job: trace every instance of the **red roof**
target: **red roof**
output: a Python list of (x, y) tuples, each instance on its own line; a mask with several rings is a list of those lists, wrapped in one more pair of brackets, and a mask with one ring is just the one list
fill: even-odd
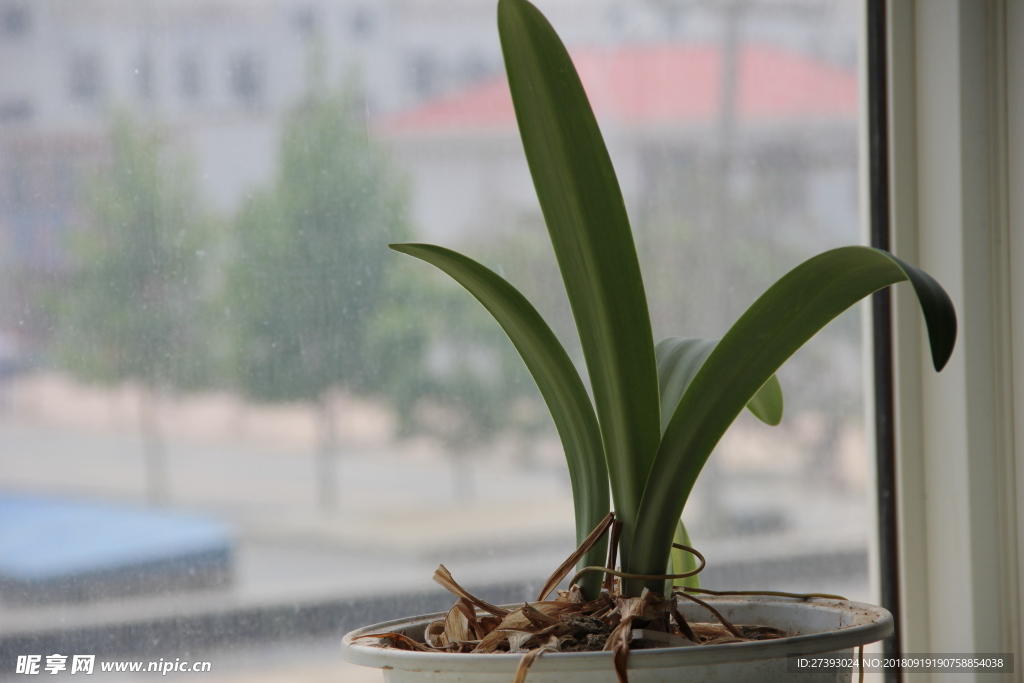
[[(604, 124), (645, 127), (670, 124), (708, 122), (715, 117), (719, 103), (721, 51), (714, 45), (623, 46), (614, 49), (574, 51), (573, 59), (598, 118)], [(792, 51), (762, 46), (747, 46), (738, 57), (737, 116), (742, 121), (854, 120), (857, 113), (857, 79), (854, 70), (841, 68)], [(451, 132), (497, 132), (515, 129), (515, 120), (506, 79), (502, 76), (393, 116), (383, 122), (382, 130), (391, 135)]]

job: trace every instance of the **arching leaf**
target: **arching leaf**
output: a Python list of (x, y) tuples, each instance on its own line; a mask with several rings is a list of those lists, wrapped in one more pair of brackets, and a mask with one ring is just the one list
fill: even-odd
[[(631, 572), (656, 573), (665, 568), (677, 518), (708, 456), (735, 417), (788, 358), (830, 321), (866, 296), (893, 283), (909, 280), (915, 289), (928, 329), (933, 362), (937, 370), (943, 368), (952, 352), (957, 330), (955, 311), (947, 293), (931, 276), (883, 251), (867, 247), (851, 246), (831, 250), (805, 261), (775, 283), (735, 323), (704, 362), (681, 399), (663, 437), (641, 505), (633, 545)], [(650, 582), (651, 590), (661, 590), (657, 582)], [(628, 587), (628, 595), (637, 591), (638, 585)]]
[[(563, 446), (568, 464), (575, 508), (577, 543), (581, 543), (609, 512), (608, 478), (599, 427), (586, 389), (568, 355), (542, 317), (523, 295), (500, 276), (473, 260), (446, 248), (422, 244), (392, 244), (391, 248), (432, 264), (456, 280), (488, 310), (506, 333), (522, 357), (537, 384), (551, 414)], [(607, 553), (607, 541), (603, 540), (584, 556), (580, 566), (603, 565)], [(601, 574), (592, 572), (582, 578), (583, 590), (591, 597), (596, 597), (600, 590)]]

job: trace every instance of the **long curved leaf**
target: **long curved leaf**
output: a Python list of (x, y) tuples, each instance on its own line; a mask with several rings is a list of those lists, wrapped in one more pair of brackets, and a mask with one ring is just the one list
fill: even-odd
[[(635, 573), (657, 573), (665, 567), (675, 524), (704, 463), (728, 426), (764, 383), (799, 348), (831, 320), (869, 294), (894, 283), (909, 280), (915, 289), (928, 329), (933, 362), (938, 371), (946, 364), (954, 347), (957, 327), (955, 311), (947, 294), (931, 276), (884, 251), (866, 247), (852, 246), (831, 250), (805, 261), (780, 279), (741, 316), (702, 365), (680, 401), (666, 431), (650, 475), (639, 514), (629, 570)], [(641, 589), (636, 583), (627, 586), (631, 594)], [(659, 589), (658, 582), (648, 582), (653, 591)]]
[[(699, 369), (718, 343), (717, 341), (689, 338), (670, 337), (660, 341), (655, 348), (658, 370), (661, 405), (662, 431), (666, 429), (682, 396)], [(778, 379), (773, 375), (758, 391), (748, 403), (747, 407), (758, 419), (773, 427), (781, 422), (783, 411), (783, 395)]]
[(617, 516), (623, 523), (623, 559), (626, 563), (637, 508), (658, 444), (660, 432), (657, 375), (649, 315), (639, 265), (620, 188), (595, 118), (565, 47), (543, 15), (526, 0), (498, 0), (498, 26), (511, 93), (525, 153), (580, 336), (602, 432)]
[[(447, 248), (422, 244), (391, 244), (392, 249), (418, 258), (437, 267), (458, 282), (488, 310), (506, 333), (522, 357), (539, 388), (553, 419), (564, 449), (569, 469), (575, 509), (577, 544), (581, 543), (609, 512), (608, 478), (598, 422), (584, 384), (566, 352), (542, 317), (523, 295), (500, 276), (473, 260)], [(581, 566), (603, 565), (607, 553), (607, 540), (602, 540), (582, 558)], [(602, 575), (592, 572), (582, 578), (582, 587), (591, 599), (599, 594)]]

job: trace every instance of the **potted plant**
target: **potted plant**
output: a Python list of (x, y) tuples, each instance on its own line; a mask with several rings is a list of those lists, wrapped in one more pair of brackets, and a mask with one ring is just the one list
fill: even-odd
[[(502, 629), (518, 646), (532, 639), (535, 653), (559, 648), (548, 636), (564, 630), (566, 604), (607, 604), (602, 616), (617, 628), (604, 639), (606, 652), (552, 653), (538, 659), (529, 680), (624, 680), (628, 672), (634, 682), (678, 680), (668, 667), (683, 666), (698, 681), (697, 666), (714, 665), (716, 680), (767, 680), (770, 670), (784, 674), (786, 654), (839, 651), (886, 637), (892, 630), (891, 616), (879, 608), (836, 600), (766, 597), (710, 599), (725, 629), (736, 623), (761, 624), (801, 635), (784, 639), (708, 645), (703, 637), (676, 639), (680, 647), (649, 648), (648, 633), (637, 637), (638, 625), (660, 623), (653, 631), (683, 635), (704, 606), (682, 596), (663, 598), (686, 563), (672, 553), (686, 541), (680, 515), (700, 472), (716, 444), (745, 406), (770, 425), (782, 419), (782, 394), (774, 374), (789, 357), (831, 320), (871, 293), (901, 281), (910, 281), (923, 311), (936, 371), (949, 360), (956, 338), (956, 315), (948, 295), (931, 276), (884, 251), (856, 245), (834, 249), (803, 262), (771, 286), (718, 341), (672, 338), (654, 344), (638, 260), (620, 189), (598, 126), (566, 49), (546, 19), (526, 0), (498, 0), (498, 23), (509, 83), (523, 145), (582, 344), (594, 402), (565, 350), (537, 311), (510, 283), (470, 258), (439, 246), (418, 243), (390, 246), (442, 269), (479, 300), (506, 332), (530, 370), (551, 413), (569, 464), (580, 550), (552, 580), (556, 585), (578, 560), (580, 567), (605, 567), (610, 571), (581, 573), (558, 601), (544, 601), (553, 586), (550, 582), (535, 607), (499, 608), (467, 594), (441, 569), (437, 578), (461, 598), (452, 612), (374, 626), (347, 635), (343, 644), (349, 661), (384, 667), (389, 681), (422, 680), (507, 681), (517, 671), (526, 676), (518, 654), (483, 654), (477, 643)], [(402, 649), (381, 647), (365, 636), (387, 632)], [(809, 680), (838, 680), (832, 673), (806, 674)], [(617, 584), (611, 582), (616, 556), (622, 565)], [(617, 522), (609, 545), (612, 501)]]

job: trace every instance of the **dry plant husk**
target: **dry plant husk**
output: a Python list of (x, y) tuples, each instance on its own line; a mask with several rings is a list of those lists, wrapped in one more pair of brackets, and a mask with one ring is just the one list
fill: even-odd
[[(669, 647), (712, 645), (781, 638), (792, 634), (766, 625), (732, 624), (712, 606), (687, 592), (676, 591), (668, 598), (647, 590), (637, 597), (624, 597), (619, 590), (621, 573), (604, 568), (587, 568), (607, 572), (606, 590), (595, 600), (586, 600), (578, 586), (573, 582), (567, 590), (559, 590), (554, 601), (546, 599), (585, 553), (615, 522), (611, 513), (545, 583), (537, 600), (513, 609), (493, 605), (471, 594), (456, 582), (449, 571), (441, 564), (435, 572), (433, 579), (459, 598), (445, 616), (428, 624), (422, 643), (402, 633), (381, 633), (361, 637), (378, 639), (381, 646), (428, 652), (477, 653), (523, 653), (513, 683), (525, 682), (530, 666), (546, 652), (611, 651), (619, 683), (628, 683), (627, 663), (630, 650)], [(708, 611), (709, 621), (688, 623), (678, 608), (681, 601), (695, 601)]]

